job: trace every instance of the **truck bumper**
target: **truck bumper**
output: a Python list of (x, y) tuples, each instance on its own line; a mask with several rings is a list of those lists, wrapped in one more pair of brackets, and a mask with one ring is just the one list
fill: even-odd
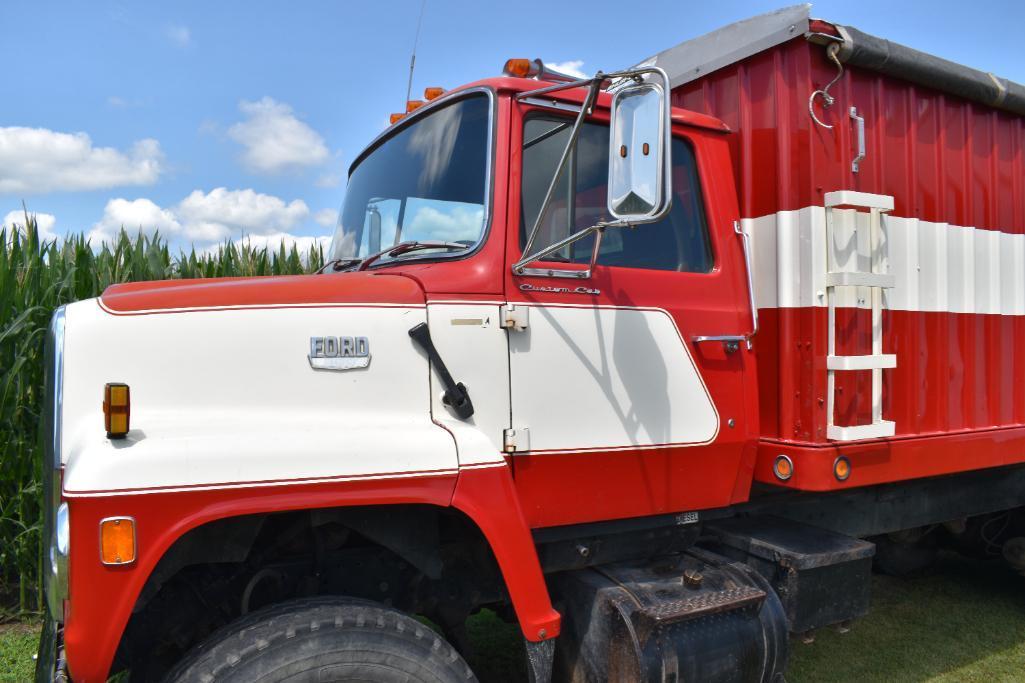
[(47, 614), (41, 634), (36, 664), (35, 683), (69, 683), (67, 671), (63, 641), (63, 632), (61, 627), (57, 625), (51, 616)]

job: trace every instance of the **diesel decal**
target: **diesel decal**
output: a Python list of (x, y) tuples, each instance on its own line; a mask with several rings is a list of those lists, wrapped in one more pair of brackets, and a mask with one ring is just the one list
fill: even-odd
[(371, 359), (369, 348), (369, 342), (367, 337), (333, 336), (311, 337), (308, 359), (312, 368), (327, 370), (348, 370), (368, 367)]

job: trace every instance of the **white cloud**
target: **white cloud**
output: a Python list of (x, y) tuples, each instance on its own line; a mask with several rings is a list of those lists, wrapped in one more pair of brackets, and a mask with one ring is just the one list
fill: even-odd
[(107, 97), (107, 103), (111, 108), (118, 109), (125, 109), (144, 107), (147, 103), (141, 99), (133, 99), (114, 95)]
[(243, 164), (252, 171), (260, 173), (277, 173), (283, 171), (322, 164), (329, 158), (329, 152), (321, 135), (294, 115), (292, 108), (269, 97), (265, 97), (258, 101), (252, 102), (243, 100), (239, 105), (239, 110), (246, 116), (245, 120), (231, 126), (228, 130), (228, 135), (245, 148), (242, 157)]
[(101, 220), (94, 225), (88, 235), (89, 240), (96, 246), (103, 242), (110, 242), (123, 227), (131, 236), (141, 231), (149, 236), (158, 231), (166, 237), (172, 237), (181, 233), (182, 227), (172, 211), (160, 207), (149, 199), (141, 198), (134, 200), (118, 198), (107, 201)]
[[(56, 220), (55, 215), (44, 213), (38, 213), (29, 211), (29, 216), (35, 219), (37, 228), (41, 239), (46, 240), (51, 240), (57, 237), (54, 231)], [(17, 209), (7, 213), (2, 221), (2, 225), (7, 227), (9, 231), (16, 226), (20, 229), (24, 228), (26, 222), (25, 217), (25, 211), (22, 209)]]
[(592, 74), (585, 73), (582, 69), (584, 62), (581, 60), (567, 60), (569, 61), (559, 62), (545, 63), (545, 66), (559, 72), (578, 78), (589, 78)]
[(324, 209), (317, 211), (314, 215), (314, 219), (317, 224), (330, 229), (336, 225), (338, 218), (338, 211), (331, 209)]
[(90, 137), (83, 132), (69, 134), (42, 128), (0, 127), (0, 193), (23, 194), (63, 191), (91, 190), (132, 185), (149, 185), (156, 182), (162, 172), (163, 156), (158, 140), (144, 139), (136, 142), (126, 153), (110, 147), (94, 147)]
[(338, 187), (341, 183), (342, 179), (342, 175), (337, 173), (328, 173), (321, 176), (315, 181), (315, 186), (323, 188), (331, 188)]
[(201, 250), (212, 248), (227, 239), (247, 239), (258, 245), (270, 244), (276, 247), (283, 236), (300, 245), (300, 251), (315, 241), (328, 243), (331, 237), (299, 237), (291, 234), (301, 228), (313, 228), (315, 232), (323, 232), (310, 223), (328, 227), (334, 224), (337, 212), (328, 208), (312, 214), (304, 201), (297, 199), (287, 203), (279, 197), (260, 193), (250, 189), (232, 190), (222, 187), (206, 192), (197, 189), (175, 205), (165, 208), (146, 198), (133, 199), (117, 198), (108, 201), (101, 219), (93, 225), (88, 235), (94, 247), (113, 240), (123, 227), (132, 236), (140, 231), (149, 236), (158, 231), (174, 245), (196, 244)]
[[(311, 247), (318, 246), (323, 249), (326, 257), (331, 238), (327, 236), (298, 236), (284, 232), (262, 235), (246, 235), (240, 238), (233, 240), (236, 245), (248, 244), (256, 248), (266, 248), (273, 251), (277, 251), (283, 242), (286, 249), (290, 251), (294, 244), (300, 255), (305, 256), (309, 251)], [(210, 246), (209, 251), (216, 251), (218, 244)]]
[(182, 25), (168, 25), (165, 30), (165, 35), (172, 43), (181, 48), (187, 48), (191, 43), (191, 33), (189, 27)]
[(221, 187), (205, 193), (197, 189), (178, 204), (176, 213), (184, 229), (184, 236), (194, 241), (205, 242), (219, 241), (242, 232), (255, 235), (265, 235), (288, 231), (297, 226), (310, 215), (309, 207), (301, 200), (294, 200), (288, 203), (277, 197), (256, 192), (252, 189), (231, 190)]

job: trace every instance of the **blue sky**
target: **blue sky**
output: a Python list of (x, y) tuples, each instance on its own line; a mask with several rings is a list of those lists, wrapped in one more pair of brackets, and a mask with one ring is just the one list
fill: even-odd
[[(176, 244), (204, 246), (245, 233), (274, 242), (282, 236), (329, 236), (344, 192), (344, 176), (353, 157), (385, 127), (389, 113), (402, 110), (420, 0), (361, 3), (341, 1), (53, 2), (2, 0), (0, 53), (5, 97), (0, 112), (0, 222), (24, 202), (53, 234), (82, 231), (101, 239), (123, 223), (130, 229), (160, 227)], [(427, 0), (418, 50), (414, 98), (428, 85), (449, 87), (499, 73), (505, 58), (520, 56), (573, 64), (586, 72), (628, 66), (656, 52), (725, 24), (783, 6), (785, 2), (722, 0), (713, 3), (645, 1), (641, 13), (638, 4), (606, 1), (493, 3)], [(920, 2), (830, 1), (813, 3), (813, 14), (1025, 83), (1025, 53), (1005, 28), (1025, 25), (1025, 2)]]

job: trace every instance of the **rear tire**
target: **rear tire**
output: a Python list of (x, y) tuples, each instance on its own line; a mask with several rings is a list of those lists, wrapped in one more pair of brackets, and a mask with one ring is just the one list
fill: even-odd
[(462, 657), (436, 632), (402, 612), (367, 601), (339, 598), (314, 598), (287, 602), (256, 612), (230, 624), (194, 649), (165, 677), (165, 683), (321, 683), (339, 681), (369, 681), (385, 683), (420, 681), (427, 683), (476, 683), (476, 678)]

